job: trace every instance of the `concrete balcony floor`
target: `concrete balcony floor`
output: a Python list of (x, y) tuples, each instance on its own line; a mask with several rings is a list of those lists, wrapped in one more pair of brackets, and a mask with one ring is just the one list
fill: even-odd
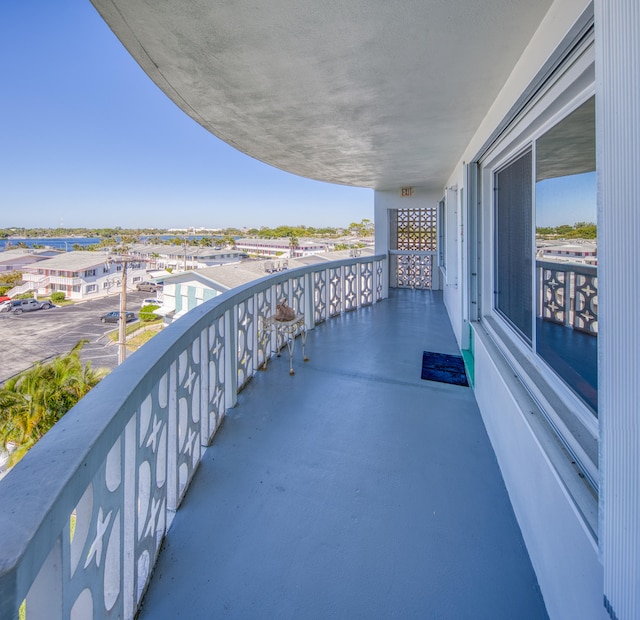
[(288, 375), (288, 355), (275, 360), (244, 389), (207, 452), (167, 536), (139, 617), (143, 619), (266, 618), (272, 619), (387, 618), (521, 620), (547, 618), (541, 594), (471, 389), (420, 380), (422, 350), (459, 353), (439, 292), (396, 290), (384, 302), (319, 325), (308, 337), (309, 363), (302, 364), (298, 342), (294, 378)]

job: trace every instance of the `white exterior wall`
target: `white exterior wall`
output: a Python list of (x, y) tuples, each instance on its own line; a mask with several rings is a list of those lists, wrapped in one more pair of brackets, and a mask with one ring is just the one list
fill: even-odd
[(375, 250), (375, 254), (386, 253), (389, 248), (389, 210), (396, 209), (414, 209), (432, 207), (436, 205), (441, 196), (425, 190), (421, 188), (414, 187), (412, 196), (401, 197), (400, 188), (388, 190), (375, 190), (374, 195)]
[(163, 314), (168, 314), (175, 311), (176, 307), (176, 301), (175, 297), (176, 291), (176, 287), (175, 283), (169, 283), (165, 282), (163, 289), (163, 302), (162, 306)]
[(444, 215), (446, 219), (445, 232), (446, 236), (445, 245), (445, 266), (442, 283), (444, 302), (449, 314), (454, 332), (458, 345), (462, 348), (463, 313), (462, 302), (463, 279), (462, 260), (462, 245), (464, 241), (464, 210), (460, 200), (460, 191), (457, 185), (446, 188), (444, 193), (445, 201), (445, 211)]
[[(176, 311), (178, 306), (180, 306), (179, 315), (180, 316), (207, 300), (222, 293), (211, 287), (207, 287), (202, 281), (195, 278), (189, 279), (185, 274), (185, 279), (171, 282), (166, 281), (163, 291), (162, 315), (166, 315)], [(178, 293), (181, 298), (180, 304), (177, 303), (176, 296)]]
[(600, 330), (599, 366), (599, 406), (601, 426), (600, 452), (601, 486), (601, 546), (604, 565), (604, 594), (611, 617), (623, 620), (640, 618), (640, 430), (638, 407), (640, 400), (640, 363), (638, 357), (640, 338), (640, 323), (638, 316), (640, 301), (638, 244), (640, 239), (640, 28), (640, 3), (636, 0), (596, 1), (596, 79), (598, 186), (599, 288)]
[[(23, 280), (34, 283), (44, 281), (47, 285), (36, 290), (36, 295), (41, 297), (57, 291), (64, 292), (67, 299), (76, 300), (91, 299), (121, 292), (121, 283), (122, 271), (117, 271), (115, 265), (111, 265), (108, 273), (103, 273), (103, 264), (95, 267), (96, 275), (75, 277), (59, 276), (47, 276), (35, 273), (23, 272)], [(146, 269), (127, 269), (127, 288), (132, 289), (136, 283), (147, 279)], [(88, 291), (88, 286), (96, 289)], [(73, 291), (74, 287), (79, 287), (79, 290)], [(94, 269), (90, 268), (80, 273)]]
[[(551, 620), (603, 620), (609, 617), (603, 603), (603, 569), (599, 556), (598, 542), (591, 532), (563, 477), (549, 455), (557, 443), (545, 421), (543, 425), (546, 441), (533, 432), (531, 425), (531, 400), (506, 364), (496, 363), (497, 350), (486, 348), (488, 335), (480, 338), (476, 329), (474, 337), (476, 397), (530, 555)], [(471, 161), (503, 120), (576, 22), (580, 19), (590, 3), (584, 0), (563, 0), (555, 2), (449, 179), (447, 186), (456, 188), (458, 200), (462, 190), (466, 196), (465, 163)], [(447, 228), (457, 225), (460, 244), (447, 252), (447, 277), (444, 286), (444, 295), (449, 315), (460, 343), (464, 346), (468, 313), (466, 224), (468, 215), (458, 202), (454, 210), (453, 196), (449, 195), (447, 202)], [(484, 225), (491, 221), (492, 204), (484, 196), (482, 208)], [(491, 251), (483, 247), (483, 268), (491, 269)], [(457, 260), (457, 284), (449, 273), (451, 257)], [(629, 247), (619, 256), (637, 256), (636, 248)], [(485, 288), (483, 294), (491, 304), (491, 290)], [(490, 238), (491, 232), (484, 230), (483, 242)], [(640, 234), (636, 222), (635, 234), (636, 244)], [(626, 304), (629, 309), (636, 309), (639, 304)], [(627, 338), (627, 343), (640, 341), (640, 335), (635, 340)], [(622, 616), (618, 619), (640, 617), (636, 615)], [(451, 231), (447, 230), (447, 239), (451, 242)], [(635, 485), (640, 488), (639, 482), (637, 474)]]
[[(390, 190), (375, 190), (374, 195), (374, 219), (375, 231), (374, 254), (386, 254), (390, 248), (390, 232), (389, 211), (395, 209), (414, 209), (432, 207), (437, 204), (440, 197), (421, 188), (413, 188), (413, 196), (401, 196), (400, 188)], [(436, 257), (433, 269), (433, 289), (440, 289), (439, 270)], [(389, 273), (387, 272), (384, 282), (384, 296), (388, 296)]]
[(602, 567), (598, 559), (597, 544), (586, 529), (583, 520), (558, 472), (550, 461), (549, 451), (561, 449), (536, 435), (530, 421), (532, 406), (505, 363), (496, 362), (496, 350), (488, 350), (485, 340), (476, 334), (474, 339), (475, 367), (475, 395), (494, 450), (544, 598), (550, 620), (605, 620), (607, 616), (602, 600)]

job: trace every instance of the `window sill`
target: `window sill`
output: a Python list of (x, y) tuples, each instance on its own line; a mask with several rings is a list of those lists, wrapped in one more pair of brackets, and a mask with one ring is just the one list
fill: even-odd
[(584, 428), (571, 409), (541, 372), (506, 336), (503, 329), (494, 318), (485, 316), (481, 323), (472, 323), (475, 335), (490, 355), (530, 428), (574, 505), (593, 541), (597, 547), (598, 517), (598, 442), (591, 429)]

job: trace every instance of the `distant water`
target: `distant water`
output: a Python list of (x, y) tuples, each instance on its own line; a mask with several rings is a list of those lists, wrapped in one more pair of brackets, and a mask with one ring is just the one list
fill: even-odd
[[(98, 244), (102, 238), (88, 237), (76, 238), (72, 237), (60, 238), (16, 238), (9, 239), (0, 239), (0, 251), (4, 251), (8, 246), (13, 249), (17, 248), (18, 243), (23, 242), (29, 247), (38, 246), (42, 246), (61, 250), (72, 251), (74, 245), (87, 246)], [(187, 239), (200, 239), (204, 237), (208, 237), (215, 238), (220, 236), (210, 235), (189, 235)], [(175, 235), (160, 235), (160, 239), (167, 240), (175, 238)], [(147, 237), (141, 237), (140, 239), (143, 243)]]
[(22, 238), (0, 239), (0, 251), (4, 251), (8, 247), (15, 250), (20, 242), (25, 243), (28, 247), (39, 246), (43, 246), (47, 248), (51, 248), (72, 251), (74, 244), (85, 246), (97, 244), (102, 240), (99, 238), (90, 238), (85, 237), (81, 238)]

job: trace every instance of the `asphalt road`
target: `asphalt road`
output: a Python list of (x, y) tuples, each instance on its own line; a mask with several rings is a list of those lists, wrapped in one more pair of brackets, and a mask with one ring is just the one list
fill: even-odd
[[(19, 315), (0, 312), (0, 341), (2, 345), (2, 354), (0, 358), (0, 383), (41, 361), (69, 352), (82, 338), (90, 341), (83, 347), (82, 360), (91, 361), (93, 368), (106, 367), (112, 370), (117, 364), (117, 347), (105, 334), (117, 328), (117, 324), (104, 324), (98, 319), (101, 315), (113, 310), (119, 310), (119, 294), (114, 294), (107, 297), (78, 303), (73, 305), (23, 313)], [(143, 299), (154, 296), (147, 292), (127, 291), (127, 310), (138, 313)]]

